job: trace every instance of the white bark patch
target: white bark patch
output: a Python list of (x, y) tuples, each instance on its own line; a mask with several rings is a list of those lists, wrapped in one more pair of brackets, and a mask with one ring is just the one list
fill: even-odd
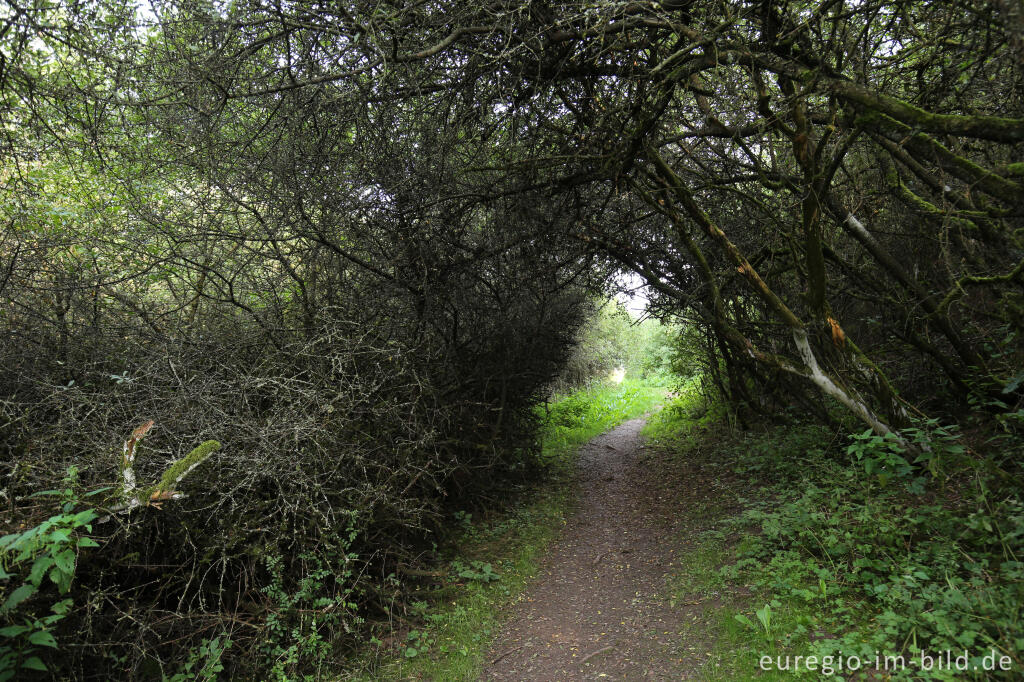
[(883, 435), (893, 432), (887, 425), (880, 421), (862, 401), (850, 395), (839, 387), (821, 370), (811, 347), (805, 331), (801, 329), (793, 329), (793, 337), (806, 369), (806, 376), (827, 394), (835, 398), (869, 424), (875, 433)]
[(122, 494), (122, 498), (129, 508), (139, 507), (141, 503), (137, 499), (135, 493), (137, 486), (137, 480), (134, 470), (135, 448), (134, 450), (135, 438), (126, 441), (124, 448), (122, 471), (123, 487)]
[(873, 244), (875, 241), (873, 236), (869, 233), (864, 225), (850, 212), (846, 217), (845, 221), (857, 234), (867, 241)]

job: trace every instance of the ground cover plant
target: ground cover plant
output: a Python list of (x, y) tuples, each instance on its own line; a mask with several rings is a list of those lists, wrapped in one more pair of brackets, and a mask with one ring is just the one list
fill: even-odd
[[(991, 469), (990, 462), (969, 457), (947, 429), (928, 423), (904, 433), (908, 441), (927, 442), (932, 450), (912, 465), (893, 441), (862, 433), (845, 433), (810, 423), (769, 424), (750, 434), (709, 430), (693, 417), (693, 394), (664, 409), (649, 427), (650, 437), (722, 483), (713, 505), (694, 514), (694, 522), (703, 530), (698, 543), (687, 552), (673, 584), (677, 598), (714, 593), (726, 606), (704, 613), (705, 625), (720, 635), (705, 671), (708, 679), (818, 679), (824, 676), (854, 679), (1015, 679), (1020, 669), (1024, 629), (1021, 615), (1024, 581), (1021, 571), (1022, 525), (1019, 487)], [(959, 463), (936, 471), (929, 463), (944, 453)], [(762, 655), (772, 659), (762, 667)]]

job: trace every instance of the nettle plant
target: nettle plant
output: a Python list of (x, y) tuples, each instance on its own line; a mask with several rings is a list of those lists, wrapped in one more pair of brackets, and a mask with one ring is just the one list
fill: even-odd
[(82, 503), (81, 498), (99, 494), (105, 488), (80, 495), (76, 467), (70, 467), (64, 480), (64, 489), (36, 492), (32, 497), (56, 497), (59, 501), (60, 512), (32, 528), (0, 538), (0, 596), (3, 600), (0, 617), (8, 623), (0, 631), (0, 682), (5, 682), (23, 670), (47, 671), (47, 667), (39, 656), (43, 647), (56, 649), (58, 644), (52, 632), (53, 627), (70, 612), (73, 603), (71, 598), (63, 598), (50, 605), (48, 614), (40, 616), (36, 611), (24, 608), (30, 599), (50, 584), (54, 585), (61, 596), (70, 592), (79, 553), (82, 549), (98, 547), (98, 543), (84, 533), (90, 533), (98, 513), (92, 508), (75, 511)]
[(922, 495), (927, 478), (923, 474), (927, 473), (934, 477), (938, 476), (942, 465), (962, 456), (965, 450), (956, 433), (957, 426), (941, 426), (936, 419), (929, 419), (912, 428), (903, 429), (898, 433), (886, 433), (883, 437), (869, 430), (851, 436), (853, 442), (847, 447), (847, 453), (861, 463), (866, 474), (877, 476), (879, 483), (884, 486), (894, 479), (903, 482), (909, 492)]
[(270, 671), (268, 679), (280, 682), (313, 678), (298, 673), (303, 664), (317, 667), (325, 664), (335, 652), (334, 634), (340, 631), (351, 632), (365, 621), (357, 613), (354, 583), (358, 554), (349, 550), (357, 538), (356, 514), (350, 511), (350, 524), (347, 531), (339, 533), (332, 542), (322, 544), (313, 550), (302, 553), (297, 557), (300, 570), (298, 579), (294, 581), (289, 577), (285, 557), (273, 550), (263, 558), (270, 581), (260, 590), (267, 596), (270, 606), (264, 625), (265, 629), (261, 652)]

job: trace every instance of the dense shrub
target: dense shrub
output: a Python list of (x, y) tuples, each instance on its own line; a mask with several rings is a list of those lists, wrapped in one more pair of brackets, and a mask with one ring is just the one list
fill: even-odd
[[(0, 469), (10, 510), (2, 529), (9, 533), (43, 524), (53, 511), (32, 495), (57, 486), (63, 472), (74, 466), (85, 489), (114, 487), (91, 500), (109, 520), (91, 530), (102, 549), (82, 555), (71, 591), (74, 607), (47, 628), (76, 647), (60, 652), (34, 651), (59, 675), (75, 679), (172, 675), (193, 652), (214, 650), (230, 675), (281, 678), (331, 659), (355, 641), (363, 620), (383, 618), (403, 587), (390, 577), (401, 564), (415, 564), (443, 524), (445, 507), (538, 469), (535, 405), (558, 372), (583, 317), (588, 294), (538, 254), (558, 251), (551, 240), (495, 251), (489, 249), (510, 222), (546, 219), (513, 203), (481, 219), (497, 223), (454, 244), (424, 241), (414, 250), (408, 224), (384, 212), (350, 232), (331, 236), (365, 265), (354, 265), (306, 232), (271, 236), (255, 221), (239, 232), (204, 237), (202, 226), (174, 223), (188, 196), (149, 214), (150, 227), (123, 233), (104, 224), (132, 225), (136, 215), (122, 205), (92, 212), (87, 202), (74, 223), (62, 220), (46, 207), (62, 202), (61, 165), (55, 161), (48, 179), (33, 186), (38, 206), (21, 214), (7, 244), (18, 257), (2, 292), (4, 365), (0, 369)], [(181, 480), (178, 492), (129, 511), (117, 490), (123, 483), (123, 449), (134, 428), (151, 420), (155, 426), (134, 447), (133, 473), (139, 490), (154, 489), (169, 466), (204, 441), (215, 439), (223, 446)], [(11, 622), (46, 617), (49, 602), (41, 593), (3, 616)], [(418, 277), (395, 282), (383, 269), (419, 271)], [(4, 600), (19, 587), (13, 579), (3, 584)], [(466, 249), (492, 253), (466, 261)], [(237, 207), (222, 207), (225, 221)]]

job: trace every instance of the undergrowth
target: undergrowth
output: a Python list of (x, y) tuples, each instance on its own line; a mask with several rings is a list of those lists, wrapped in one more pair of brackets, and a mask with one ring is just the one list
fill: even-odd
[(697, 397), (686, 394), (650, 421), (647, 437), (697, 466), (716, 493), (713, 504), (692, 512), (699, 537), (685, 552), (673, 584), (673, 598), (706, 605), (698, 626), (711, 639), (702, 672), (708, 680), (841, 679), (944, 680), (953, 679), (1019, 679), (1024, 666), (1024, 516), (1018, 488), (980, 455), (967, 456), (955, 433), (930, 421), (900, 434), (902, 439), (839, 434), (820, 426), (796, 423), (741, 434), (727, 431), (697, 408)]
[(557, 537), (576, 501), (571, 476), (578, 447), (618, 424), (652, 410), (664, 398), (665, 388), (642, 381), (628, 380), (619, 385), (603, 383), (555, 398), (536, 409), (543, 419), (542, 437), (543, 459), (549, 471), (546, 485), (534, 489), (527, 499), (511, 501), (505, 510), (491, 510), (487, 519), (474, 519), (470, 513), (457, 512), (451, 521), (461, 529), (446, 545), (447, 564), (437, 573), (436, 588), (408, 606), (407, 612), (396, 618), (392, 630), (379, 632), (348, 679), (475, 680), (488, 662), (487, 656), (504, 608), (515, 602), (537, 571), (537, 561), (552, 540)]

